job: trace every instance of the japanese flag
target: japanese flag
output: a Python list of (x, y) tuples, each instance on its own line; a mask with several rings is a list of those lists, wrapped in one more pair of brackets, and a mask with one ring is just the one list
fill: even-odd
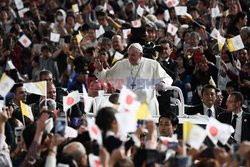
[(63, 97), (63, 110), (66, 111), (71, 107), (80, 101), (80, 96), (78, 91), (74, 91), (68, 94), (68, 95)]
[(177, 34), (178, 28), (176, 26), (170, 23), (169, 22), (167, 32), (171, 34), (173, 36), (175, 36), (176, 32)]
[(26, 48), (30, 46), (32, 42), (30, 40), (24, 33), (19, 39), (18, 41)]
[(209, 121), (206, 127), (207, 134), (210, 139), (211, 139), (214, 144), (217, 144), (218, 140), (224, 145), (226, 144), (231, 135), (234, 131), (233, 127), (230, 125), (219, 122), (219, 121), (212, 117), (211, 118), (210, 116)]
[(120, 93), (120, 95), (118, 101), (120, 104), (119, 109), (117, 110), (122, 111), (128, 112), (131, 111), (136, 111), (139, 106), (140, 106), (140, 101), (139, 103), (136, 99), (136, 94), (130, 90), (125, 87), (123, 87)]
[(141, 20), (139, 19), (137, 20), (131, 21), (132, 27), (137, 28), (141, 27)]
[(166, 5), (170, 8), (170, 7), (174, 7), (178, 5), (179, 4), (179, 0), (165, 0)]
[(102, 145), (102, 135), (101, 131), (97, 125), (95, 124), (93, 120), (88, 120), (88, 129), (90, 137), (92, 140), (96, 140), (99, 145)]
[(89, 156), (89, 161), (90, 167), (102, 167), (101, 160), (100, 162), (100, 157), (99, 156), (95, 156), (95, 155), (91, 153), (92, 154), (89, 154), (88, 158)]

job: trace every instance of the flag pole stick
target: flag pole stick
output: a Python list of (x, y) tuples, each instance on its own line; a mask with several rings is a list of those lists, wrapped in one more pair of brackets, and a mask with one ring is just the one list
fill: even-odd
[[(26, 127), (25, 122), (24, 116), (23, 113), (21, 106), (21, 103), (20, 105), (21, 111), (23, 122), (24, 127)], [(20, 103), (22, 102), (21, 100)]]
[(45, 106), (47, 110), (47, 81), (45, 81)]
[(22, 116), (24, 128), (25, 126), (26, 128), (24, 116), (22, 112)]
[(7, 106), (6, 105), (6, 96), (4, 96), (3, 99), (3, 107)]
[(183, 143), (182, 141), (183, 147), (182, 146), (183, 150), (183, 156), (186, 156), (187, 154), (186, 140), (187, 140), (185, 137), (187, 130), (186, 128), (188, 128), (184, 125), (186, 120), (184, 120), (182, 128), (183, 128), (183, 132), (182, 130), (183, 134)]

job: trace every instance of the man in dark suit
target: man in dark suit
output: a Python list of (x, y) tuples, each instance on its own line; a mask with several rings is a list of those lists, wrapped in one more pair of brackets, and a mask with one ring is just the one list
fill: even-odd
[(242, 94), (239, 92), (235, 91), (230, 94), (227, 100), (227, 108), (228, 112), (224, 112), (220, 114), (219, 115), (218, 120), (222, 122), (223, 123), (231, 124), (234, 127), (235, 131), (232, 135), (232, 136), (239, 144), (241, 141), (248, 140), (249, 142), (250, 138), (250, 114), (246, 112), (243, 111), (242, 106), (242, 105), (244, 101)]
[[(172, 54), (173, 50), (173, 44), (169, 39), (165, 38), (159, 41), (160, 46), (161, 44), (162, 50), (159, 54), (158, 62), (160, 63), (162, 67), (166, 72), (166, 73), (170, 75), (173, 80), (175, 81), (176, 77), (177, 77), (179, 72), (178, 68), (178, 64), (175, 60), (171, 59), (170, 55)], [(160, 94), (161, 95), (157, 97), (159, 103), (159, 107), (160, 115), (164, 114), (164, 111), (169, 111), (170, 109), (170, 101), (171, 91), (168, 91), (164, 92), (159, 92)]]
[(186, 114), (191, 115), (193, 115), (199, 113), (203, 115), (206, 115), (210, 117), (218, 118), (218, 116), (221, 112), (225, 112), (226, 110), (223, 109), (214, 105), (216, 100), (216, 88), (212, 85), (208, 84), (204, 86), (203, 87), (201, 91), (201, 96), (202, 104), (198, 105), (197, 106), (188, 108)]
[(178, 75), (179, 72), (178, 67), (178, 63), (170, 57), (173, 51), (173, 43), (169, 39), (165, 38), (159, 41), (160, 46), (161, 44), (162, 50), (159, 54), (159, 56), (158, 60), (161, 65), (166, 72), (171, 76), (174, 81)]

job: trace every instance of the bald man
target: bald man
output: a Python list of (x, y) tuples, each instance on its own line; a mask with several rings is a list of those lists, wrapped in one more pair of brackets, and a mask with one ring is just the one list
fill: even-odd
[(118, 62), (110, 69), (107, 70), (103, 69), (101, 62), (97, 59), (95, 63), (96, 70), (94, 72), (97, 78), (106, 81), (112, 82), (117, 90), (121, 89), (123, 84), (124, 85), (138, 95), (139, 100), (142, 102), (146, 100), (149, 104), (152, 115), (159, 115), (159, 105), (156, 96), (156, 91), (166, 91), (166, 86), (170, 86), (172, 84), (173, 80), (165, 71), (157, 61), (143, 57), (143, 50), (142, 46), (138, 43), (134, 43), (129, 46), (128, 51), (128, 58)]
[(76, 161), (79, 167), (80, 166), (87, 166), (87, 156), (85, 147), (79, 142), (72, 142), (70, 143), (63, 148), (63, 153), (66, 153), (72, 156)]

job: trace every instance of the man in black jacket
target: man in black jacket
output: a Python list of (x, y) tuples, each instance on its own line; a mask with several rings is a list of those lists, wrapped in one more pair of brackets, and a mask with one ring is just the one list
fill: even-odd
[(242, 110), (242, 105), (244, 101), (242, 94), (239, 92), (235, 91), (230, 94), (227, 100), (227, 108), (228, 112), (224, 112), (220, 114), (219, 115), (218, 120), (222, 122), (223, 123), (231, 124), (234, 127), (235, 131), (232, 135), (232, 136), (239, 144), (241, 141), (248, 140), (249, 142), (250, 138), (250, 114)]
[[(158, 61), (166, 72), (166, 73), (170, 75), (174, 81), (178, 75), (178, 65), (176, 61), (172, 59), (171, 58), (170, 56), (173, 51), (173, 44), (170, 40), (166, 38), (167, 39), (163, 38), (159, 43), (161, 45), (162, 49), (163, 50), (159, 53), (159, 57)], [(170, 111), (170, 97), (172, 92), (171, 91), (167, 91), (165, 92), (159, 92), (160, 94), (161, 95), (157, 97), (159, 103), (159, 107), (160, 115), (164, 114), (164, 112), (166, 112)]]
[(216, 96), (216, 88), (212, 85), (208, 84), (204, 86), (201, 91), (201, 96), (202, 104), (198, 105), (194, 107), (191, 107), (187, 109), (187, 114), (189, 115), (193, 115), (199, 113), (203, 115), (206, 115), (210, 117), (218, 118), (218, 116), (221, 112), (225, 112), (226, 110), (223, 109), (214, 105), (215, 104)]

